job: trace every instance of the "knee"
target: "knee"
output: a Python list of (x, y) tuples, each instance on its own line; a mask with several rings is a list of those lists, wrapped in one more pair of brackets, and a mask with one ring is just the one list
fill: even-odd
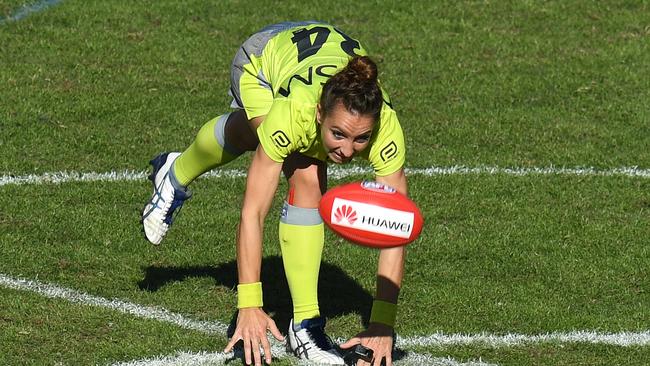
[(210, 154), (214, 152), (219, 147), (214, 144), (222, 145), (219, 143), (219, 139), (216, 132), (219, 124), (224, 122), (224, 117), (228, 115), (223, 115), (225, 116), (220, 116), (213, 119), (204, 124), (199, 131), (194, 141), (195, 147), (201, 152), (206, 154)]
[(235, 147), (241, 151), (254, 151), (260, 143), (256, 133), (256, 127), (260, 124), (264, 117), (257, 117), (249, 121), (247, 118), (246, 114), (242, 109), (241, 110), (231, 113), (227, 120), (224, 130), (225, 139), (227, 143)]
[(299, 207), (308, 208), (316, 208), (319, 204), (326, 187), (325, 188), (326, 183), (320, 176), (320, 171), (316, 165), (313, 165), (308, 168), (300, 170), (293, 174), (289, 180), (289, 191), (287, 201), (291, 204)]
[(316, 166), (309, 166), (311, 167), (301, 170), (299, 174), (295, 174), (291, 177), (290, 182), (291, 187), (302, 192), (312, 191), (315, 193), (321, 194), (320, 185), (320, 180), (318, 176), (318, 170)]

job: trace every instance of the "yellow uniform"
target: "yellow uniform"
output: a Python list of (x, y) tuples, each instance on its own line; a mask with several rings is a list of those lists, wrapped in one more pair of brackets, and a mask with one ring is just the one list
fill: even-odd
[[(266, 116), (257, 130), (259, 141), (267, 155), (273, 160), (280, 163), (292, 153), (299, 153), (324, 161), (328, 158), (320, 136), (320, 127), (317, 121), (317, 108), (323, 84), (333, 75), (347, 65), (348, 61), (356, 55), (366, 55), (366, 51), (357, 40), (351, 38), (332, 26), (315, 22), (275, 24), (267, 27), (247, 39), (239, 49), (232, 63), (230, 93), (233, 97), (232, 107), (244, 110), (249, 120), (259, 116)], [(294, 311), (292, 326), (320, 316), (317, 293), (319, 269), (324, 242), (324, 226), (317, 209), (293, 206), (291, 202), (285, 202), (279, 224), (279, 237), (285, 271), (291, 294)], [(193, 143), (172, 163), (168, 174), (170, 183), (174, 188), (183, 189), (197, 177), (209, 170), (227, 163), (243, 153), (228, 142), (225, 133), (230, 114), (225, 114), (208, 121), (201, 129)], [(368, 147), (359, 154), (370, 162), (377, 176), (385, 176), (396, 172), (404, 166), (405, 148), (403, 133), (395, 112), (391, 107), (388, 95), (383, 92), (384, 102), (380, 114), (380, 120), (375, 124)], [(238, 307), (262, 307), (261, 283), (247, 283), (240, 288)], [(159, 223), (155, 232), (161, 239), (172, 220)], [(150, 206), (157, 209), (158, 191), (157, 187)], [(247, 300), (246, 289), (255, 289), (252, 302)], [(295, 353), (300, 347), (291, 346)]]
[[(356, 55), (367, 55), (366, 51), (357, 40), (352, 39), (331, 25), (312, 22), (297, 23), (283, 23), (270, 26), (252, 36), (242, 45), (233, 62), (231, 93), (234, 97), (233, 106), (244, 109), (250, 118), (267, 115), (257, 131), (260, 143), (271, 159), (281, 163), (292, 151), (324, 161), (328, 158), (320, 139), (320, 129), (316, 119), (316, 112), (322, 86), (328, 79), (347, 64), (349, 59)], [(373, 165), (376, 176), (384, 176), (395, 172), (404, 166), (405, 150), (403, 133), (395, 112), (390, 105), (388, 95), (384, 92), (384, 104), (381, 110), (381, 117), (374, 130), (368, 147), (360, 154)]]

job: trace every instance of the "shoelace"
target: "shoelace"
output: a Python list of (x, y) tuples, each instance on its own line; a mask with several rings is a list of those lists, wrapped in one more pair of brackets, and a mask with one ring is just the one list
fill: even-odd
[[(180, 214), (184, 201), (191, 197), (184, 192), (174, 189), (174, 197), (164, 221), (166, 224), (171, 225), (176, 217)], [(180, 192), (180, 194), (177, 193)]]

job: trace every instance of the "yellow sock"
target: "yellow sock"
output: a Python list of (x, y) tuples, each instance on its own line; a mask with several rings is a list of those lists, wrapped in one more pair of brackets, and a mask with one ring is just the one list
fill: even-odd
[(292, 206), (285, 202), (279, 226), (279, 236), (284, 267), (293, 303), (294, 317), (294, 323), (298, 324), (303, 320), (320, 316), (318, 301), (318, 279), (321, 259), (324, 243), (324, 226), (317, 209), (309, 209)]
[(230, 114), (225, 114), (209, 121), (200, 129), (194, 141), (175, 161), (172, 168), (174, 176), (181, 185), (186, 186), (202, 174), (210, 170), (233, 160), (243, 153), (238, 151), (227, 143), (225, 140), (224, 128)]

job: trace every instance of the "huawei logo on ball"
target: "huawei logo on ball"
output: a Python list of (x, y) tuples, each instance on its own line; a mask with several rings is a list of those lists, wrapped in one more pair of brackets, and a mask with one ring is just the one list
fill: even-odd
[(336, 209), (334, 216), (336, 220), (337, 224), (338, 223), (345, 219), (350, 225), (354, 224), (357, 220), (357, 214), (355, 210), (350, 206), (346, 205), (342, 205)]

